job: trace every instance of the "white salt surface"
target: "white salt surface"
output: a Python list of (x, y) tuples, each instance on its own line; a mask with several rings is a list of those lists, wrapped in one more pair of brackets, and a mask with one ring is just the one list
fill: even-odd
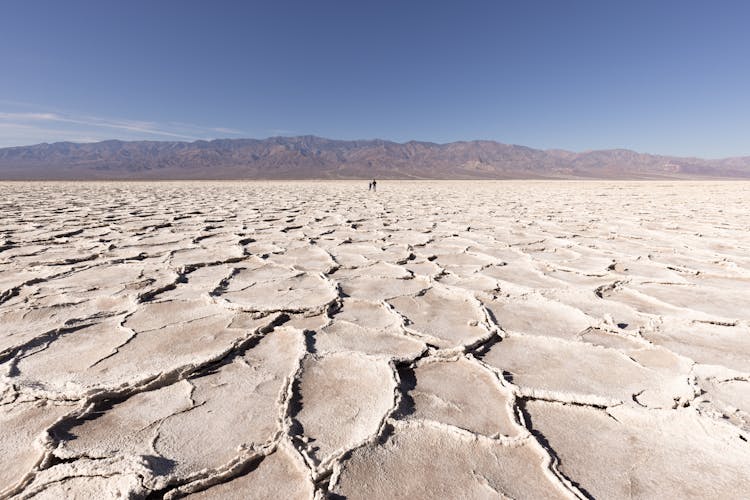
[(742, 498), (750, 491), (750, 186), (740, 182), (382, 182), (377, 193), (367, 192), (367, 182), (0, 183), (0, 498), (178, 498), (543, 498)]

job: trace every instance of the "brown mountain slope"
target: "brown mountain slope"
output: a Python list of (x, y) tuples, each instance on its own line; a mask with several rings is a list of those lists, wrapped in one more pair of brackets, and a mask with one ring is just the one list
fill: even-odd
[(388, 179), (429, 178), (444, 179), (573, 178), (630, 179), (711, 177), (722, 178), (750, 178), (750, 157), (710, 160), (642, 154), (627, 150), (607, 150), (576, 153), (559, 150), (541, 150), (489, 141), (476, 141), (441, 144), (414, 141), (399, 143), (381, 140), (344, 141), (308, 136), (263, 139), (226, 139), (192, 142), (116, 141), (82, 144), (66, 142), (0, 149), (0, 180), (64, 179), (346, 179), (375, 177)]

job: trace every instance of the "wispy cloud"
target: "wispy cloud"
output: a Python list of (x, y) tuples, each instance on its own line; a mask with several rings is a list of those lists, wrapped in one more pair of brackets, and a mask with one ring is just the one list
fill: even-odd
[(109, 139), (135, 140), (154, 139), (188, 140), (211, 139), (222, 137), (247, 135), (241, 130), (224, 127), (214, 127), (178, 122), (162, 122), (135, 120), (114, 119), (85, 114), (39, 111), (0, 111), (0, 129), (4, 130), (0, 138), (0, 147), (59, 141), (90, 142)]
[(54, 121), (59, 119), (58, 115), (51, 113), (16, 113), (0, 112), (0, 120), (10, 120), (33, 121)]
[(236, 129), (220, 127), (216, 127), (211, 129), (212, 130), (219, 133), (235, 135), (240, 135), (245, 134), (241, 131)]

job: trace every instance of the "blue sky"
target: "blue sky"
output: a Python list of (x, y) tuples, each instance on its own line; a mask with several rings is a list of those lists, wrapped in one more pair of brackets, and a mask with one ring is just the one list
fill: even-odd
[(62, 140), (91, 141), (111, 138), (167, 140), (312, 134), (341, 139), (373, 138), (443, 142), (474, 139), (489, 139), (541, 148), (562, 148), (576, 151), (621, 147), (645, 152), (710, 157), (750, 155), (750, 1), (612, 1), (558, 0), (437, 2), (433, 1), (199, 1), (183, 0), (75, 1), (7, 0), (0, 8), (0, 147)]

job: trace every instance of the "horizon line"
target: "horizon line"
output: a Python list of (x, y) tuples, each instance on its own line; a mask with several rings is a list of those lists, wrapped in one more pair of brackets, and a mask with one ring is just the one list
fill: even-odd
[(684, 159), (715, 160), (740, 159), (750, 158), (750, 153), (745, 155), (713, 157), (687, 156), (675, 154), (645, 152), (625, 147), (614, 147), (599, 149), (589, 149), (578, 151), (561, 148), (540, 148), (512, 143), (507, 143), (493, 139), (482, 139), (460, 140), (441, 142), (411, 139), (407, 141), (402, 141), (378, 138), (338, 139), (310, 134), (302, 134), (298, 135), (274, 135), (261, 138), (255, 137), (220, 137), (209, 139), (181, 140), (138, 139), (132, 140), (114, 138), (94, 141), (64, 141), (44, 142), (0, 147), (0, 150), (8, 149), (25, 148), (47, 145), (65, 144), (84, 145), (93, 145), (111, 142), (128, 143), (168, 143), (185, 144), (208, 143), (220, 141), (235, 141), (252, 140), (261, 142), (276, 139), (293, 139), (310, 138), (336, 142), (384, 142), (402, 145), (413, 143), (427, 144), (439, 146), (444, 146), (453, 144), (487, 142), (508, 146), (525, 148), (538, 151), (547, 152), (556, 151), (575, 154), (584, 154), (598, 152), (625, 151), (643, 155), (669, 157)]

